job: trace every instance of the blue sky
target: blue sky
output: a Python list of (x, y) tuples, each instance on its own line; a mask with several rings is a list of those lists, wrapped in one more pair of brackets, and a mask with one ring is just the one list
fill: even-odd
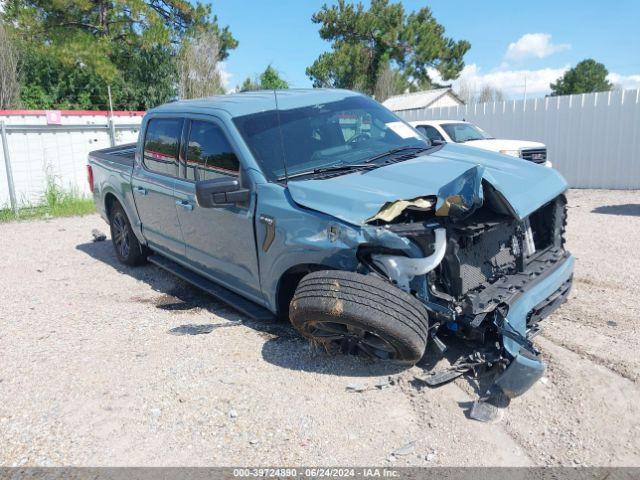
[[(616, 0), (611, 2), (566, 0), (540, 0), (523, 2), (500, 0), (471, 1), (435, 0), (424, 2), (408, 0), (402, 2), (408, 12), (426, 6), (430, 7), (436, 19), (445, 27), (447, 35), (457, 39), (467, 39), (473, 45), (465, 58), (466, 68), (462, 77), (469, 88), (479, 90), (485, 83), (501, 88), (513, 99), (523, 96), (526, 77), (528, 96), (542, 95), (548, 92), (548, 83), (562, 74), (565, 69), (585, 58), (591, 57), (605, 64), (611, 74), (611, 80), (627, 88), (640, 88), (640, 0)], [(262, 1), (256, 0), (209, 0), (222, 25), (228, 25), (240, 44), (225, 63), (224, 70), (229, 75), (228, 86), (232, 89), (248, 76), (254, 76), (271, 63), (292, 86), (308, 88), (311, 84), (304, 71), (321, 52), (329, 49), (329, 44), (318, 37), (318, 26), (310, 21), (311, 14), (322, 6), (323, 1), (297, 0)]]

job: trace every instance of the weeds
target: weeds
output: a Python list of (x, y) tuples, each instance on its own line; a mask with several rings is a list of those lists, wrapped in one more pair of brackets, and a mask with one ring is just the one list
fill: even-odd
[(19, 209), (17, 213), (14, 213), (11, 208), (0, 208), (0, 222), (7, 222), (17, 220), (26, 220), (43, 218), (72, 216), (89, 214), (95, 212), (95, 208), (93, 199), (85, 197), (75, 189), (65, 190), (60, 187), (55, 176), (48, 171), (46, 181), (46, 187), (41, 202), (35, 205), (24, 204)]

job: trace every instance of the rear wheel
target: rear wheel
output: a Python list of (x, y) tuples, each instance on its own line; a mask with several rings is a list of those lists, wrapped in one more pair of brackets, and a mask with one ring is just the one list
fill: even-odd
[(400, 361), (414, 365), (423, 355), (427, 344), (428, 328), (428, 313), (419, 300), (378, 277), (342, 271), (317, 271), (309, 274), (302, 279), (297, 288), (290, 305), (290, 318), (294, 326), (303, 336), (319, 343), (336, 347), (345, 353), (361, 353), (374, 358)]
[(133, 232), (128, 218), (120, 203), (115, 202), (110, 213), (110, 227), (112, 242), (118, 259), (124, 264), (133, 266), (141, 264), (145, 262), (148, 255), (148, 251), (146, 247), (141, 245)]

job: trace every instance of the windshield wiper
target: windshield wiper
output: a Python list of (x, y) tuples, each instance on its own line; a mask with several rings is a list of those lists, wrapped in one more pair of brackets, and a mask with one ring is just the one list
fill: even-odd
[(405, 146), (403, 147), (399, 147), (380, 154), (376, 155), (365, 160), (365, 163), (369, 163), (374, 161), (394, 154), (399, 153), (406, 151), (415, 151), (416, 153), (424, 151), (429, 150), (429, 147)]
[(315, 174), (320, 174), (330, 172), (334, 172), (356, 170), (367, 170), (372, 169), (377, 167), (370, 164), (338, 164), (330, 166), (318, 168), (311, 170), (295, 173), (288, 176), (289, 180), (291, 178)]
[(362, 164), (341, 164), (325, 167), (314, 169), (312, 173), (322, 173), (336, 171), (344, 170), (365, 169), (371, 169), (373, 166), (369, 164), (366, 163)]

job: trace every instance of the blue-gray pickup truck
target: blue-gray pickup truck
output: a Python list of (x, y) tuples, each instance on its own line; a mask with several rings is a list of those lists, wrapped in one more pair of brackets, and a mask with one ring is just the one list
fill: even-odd
[(491, 365), (496, 377), (490, 389), (510, 398), (521, 394), (541, 377), (545, 367), (531, 338), (539, 331), (539, 322), (566, 300), (571, 286), (574, 260), (564, 247), (567, 183), (556, 170), (475, 148), (451, 144), (434, 144), (373, 99), (350, 91), (317, 89), (253, 92), (170, 103), (149, 111), (144, 117), (138, 143), (89, 153), (88, 165), (90, 185), (99, 211), (109, 224), (117, 258), (129, 266), (151, 261), (255, 318), (285, 317), (305, 337), (330, 349), (413, 364), (420, 360), (429, 341), (443, 351), (454, 336), (474, 347), (474, 365)]

